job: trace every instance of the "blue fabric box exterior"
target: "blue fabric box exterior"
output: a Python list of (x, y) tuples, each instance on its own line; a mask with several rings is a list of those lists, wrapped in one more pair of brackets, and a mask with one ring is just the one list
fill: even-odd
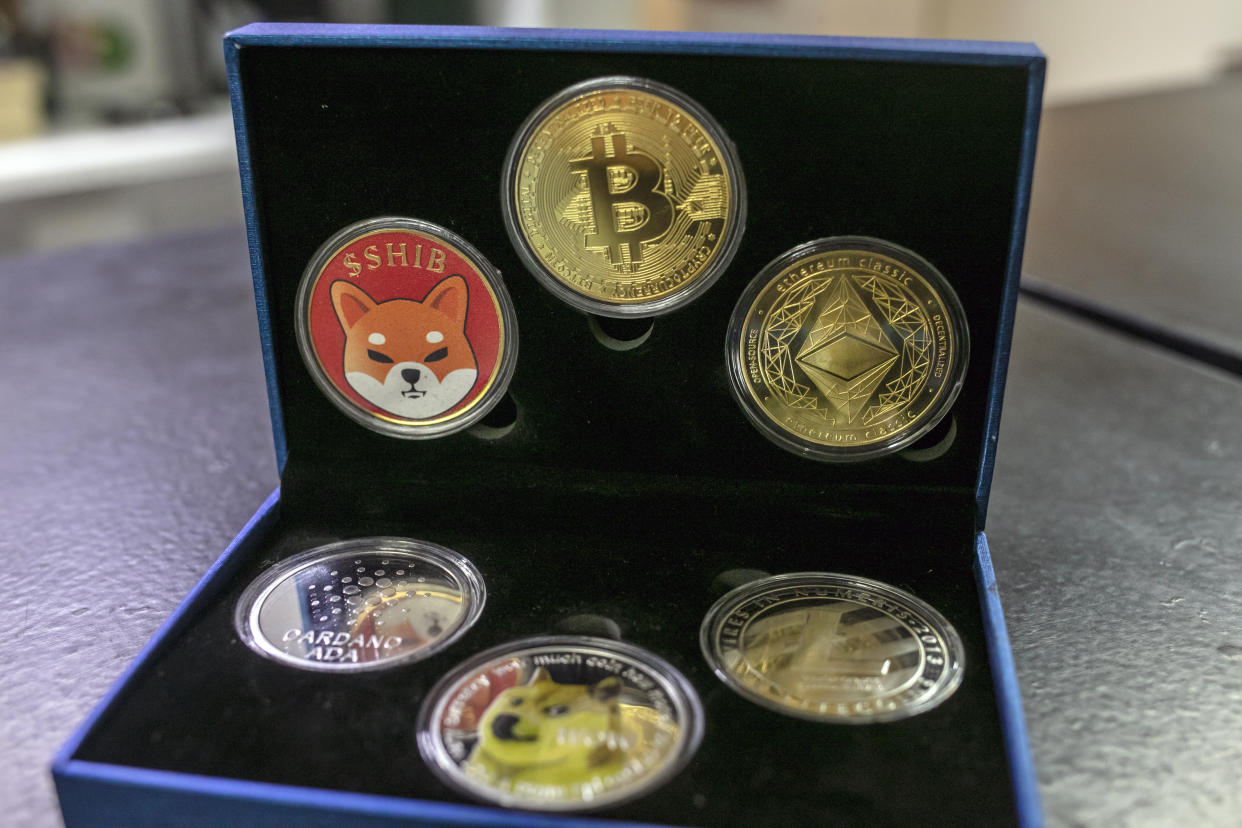
[[(1020, 137), (1012, 164), (1017, 179), (1013, 200), (1003, 218), (1007, 241), (1003, 271), (994, 274), (995, 341), (986, 349), (985, 388), (978, 391), (978, 441), (965, 466), (970, 509), (963, 512), (964, 535), (974, 539), (966, 566), (973, 574), (1014, 806), (1014, 823), (1037, 826), (1041, 821), (1035, 779), (1029, 756), (1016, 678), (983, 527), (992, 472), (1023, 245), (1042, 90), (1043, 58), (1034, 47), (1020, 44), (707, 34), (524, 30), (435, 27), (361, 27), (259, 24), (231, 33), (226, 40), (251, 255), (279, 466), (288, 473), (298, 453), (296, 436), (287, 427), (288, 390), (279, 368), (279, 343), (291, 335), (272, 311), (277, 302), (265, 227), (265, 203), (251, 155), (251, 111), (241, 89), (240, 55), (248, 48), (430, 50), (545, 54), (572, 53), (749, 58), (791, 61), (958, 67), (1020, 71), (1026, 83), (1024, 100), (1016, 115)], [(331, 824), (347, 818), (382, 825), (618, 825), (616, 818), (559, 816), (504, 811), (453, 801), (432, 801), (113, 763), (85, 757), (82, 749), (103, 722), (128, 703), (132, 687), (205, 611), (224, 600), (229, 585), (254, 559), (292, 504), (291, 491), (306, 485), (300, 477), (270, 497), (56, 758), (53, 770), (66, 825), (210, 825)]]

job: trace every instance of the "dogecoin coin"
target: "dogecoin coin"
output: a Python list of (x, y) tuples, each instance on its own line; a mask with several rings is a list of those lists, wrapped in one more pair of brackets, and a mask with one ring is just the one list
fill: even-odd
[(726, 356), (734, 392), (747, 416), (760, 431), (779, 445), (803, 456), (830, 461), (866, 460), (906, 448), (932, 429), (949, 411), (961, 388), (968, 359), (969, 339), (964, 312), (953, 289), (931, 264), (907, 249), (879, 240), (860, 237), (835, 237), (802, 245), (773, 260), (751, 283), (736, 306), (727, 337)]
[(744, 181), (734, 150), (721, 128), (698, 104), (676, 90), (649, 80), (607, 76), (572, 86), (540, 105), (519, 130), (509, 152), (502, 181), (502, 203), (509, 235), (528, 268), (555, 294), (581, 310), (613, 317), (662, 314), (702, 294), (723, 271), (739, 242), (745, 221)]
[(889, 721), (908, 717), (933, 708), (949, 697), (961, 682), (964, 652), (956, 631), (934, 608), (899, 589), (873, 580), (830, 573), (797, 573), (768, 577), (734, 589), (712, 607), (702, 623), (700, 638), (704, 656), (719, 678), (744, 697), (782, 713), (817, 720), (848, 723)]
[(632, 645), (594, 637), (558, 636), (519, 641), (481, 653), (453, 670), (431, 690), (419, 715), (419, 748), (427, 764), (451, 786), (480, 799), (510, 807), (540, 810), (584, 810), (614, 804), (648, 793), (676, 773), (694, 753), (702, 736), (704, 714), (687, 680), (664, 660)]

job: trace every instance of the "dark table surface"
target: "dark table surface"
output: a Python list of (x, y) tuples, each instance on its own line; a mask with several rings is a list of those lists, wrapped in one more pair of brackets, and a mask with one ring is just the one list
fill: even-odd
[(1158, 334), (1162, 330), (1232, 357), (1235, 369), (1242, 364), (1242, 280), (1239, 276), (1242, 246), (1242, 72), (1205, 87), (1053, 109), (1046, 113), (1040, 140), (1023, 280), (1033, 290), (1044, 291)]
[[(1242, 349), (1236, 317), (1242, 298), (1240, 242), (1242, 81), (1225, 80), (1211, 87), (1050, 111), (1042, 137), (1027, 259), (1034, 287), (1058, 289), (1056, 306), (1029, 297), (1020, 303), (988, 530), (1011, 636), (1046, 817), (1051, 825), (1242, 825), (1242, 535), (1239, 377), (1167, 347), (1162, 336), (1136, 336), (1133, 318), (1224, 352)], [(4, 745), (0, 752), (0, 823), (35, 826), (59, 823), (47, 767), (52, 756), (277, 482), (243, 234), (237, 227), (198, 234), (0, 262), (0, 379), (0, 492), (0, 576), (12, 592), (0, 605), (5, 669), (0, 674)]]

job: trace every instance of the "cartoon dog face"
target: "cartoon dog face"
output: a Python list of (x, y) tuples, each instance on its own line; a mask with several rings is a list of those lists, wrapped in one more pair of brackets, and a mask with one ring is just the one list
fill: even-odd
[(444, 413), (464, 399), (476, 382), (478, 373), (475, 355), (465, 333), (468, 299), (468, 285), (460, 275), (452, 275), (437, 283), (421, 302), (402, 298), (377, 304), (362, 288), (342, 279), (331, 284), (331, 300), (345, 335), (344, 366), (347, 383), (367, 401), (389, 413), (406, 419), (425, 419)]
[(479, 740), (469, 760), (475, 770), (493, 777), (502, 775), (512, 779), (566, 784), (585, 781), (595, 772), (619, 761), (630, 746), (622, 731), (619, 697), (623, 687), (619, 678), (609, 677), (591, 685), (560, 684), (552, 680), (546, 669), (540, 667), (527, 684), (506, 689), (493, 700), (481, 718), (478, 729)]

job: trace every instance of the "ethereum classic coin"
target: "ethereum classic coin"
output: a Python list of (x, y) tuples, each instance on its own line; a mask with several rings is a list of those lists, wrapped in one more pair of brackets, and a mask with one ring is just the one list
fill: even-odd
[(698, 104), (676, 90), (649, 80), (629, 77), (603, 77), (572, 86), (540, 105), (521, 127), (509, 151), (502, 180), (502, 204), (510, 237), (527, 266), (555, 295), (584, 311), (616, 317), (665, 313), (706, 291), (727, 265), (740, 240), (745, 218), (744, 184), (736, 153), (719, 125)]
[(486, 599), (481, 575), (469, 560), (442, 546), (404, 538), (380, 537), (348, 540), (319, 547), (281, 561), (258, 577), (244, 592), (235, 610), (235, 625), (241, 639), (259, 654), (293, 666), (319, 671), (351, 671), (377, 669), (419, 660), (451, 644), (476, 621)]
[(964, 380), (969, 344), (965, 315), (954, 291), (932, 265), (913, 252), (884, 241), (862, 237), (836, 237), (811, 242), (790, 250), (769, 264), (747, 288), (733, 312), (725, 349), (734, 393), (751, 422), (777, 444), (800, 455), (827, 461), (865, 460), (898, 451), (927, 433), (949, 412)]
[(429, 694), (419, 715), (418, 742), (424, 759), (448, 784), (477, 798), (510, 807), (543, 810), (582, 810), (614, 804), (647, 793), (676, 773), (696, 750), (703, 733), (703, 711), (688, 681), (667, 662), (635, 646), (607, 639), (578, 636), (555, 636), (514, 642), (479, 654), (445, 676)]
[(929, 710), (947, 699), (960, 684), (964, 660), (960, 638), (948, 621), (929, 605), (896, 588), (870, 579), (830, 573), (797, 573), (768, 577), (737, 588), (720, 599), (709, 611), (701, 626), (700, 639), (705, 658), (721, 680), (749, 700), (783, 713), (804, 718), (845, 723), (862, 723), (897, 720)]

